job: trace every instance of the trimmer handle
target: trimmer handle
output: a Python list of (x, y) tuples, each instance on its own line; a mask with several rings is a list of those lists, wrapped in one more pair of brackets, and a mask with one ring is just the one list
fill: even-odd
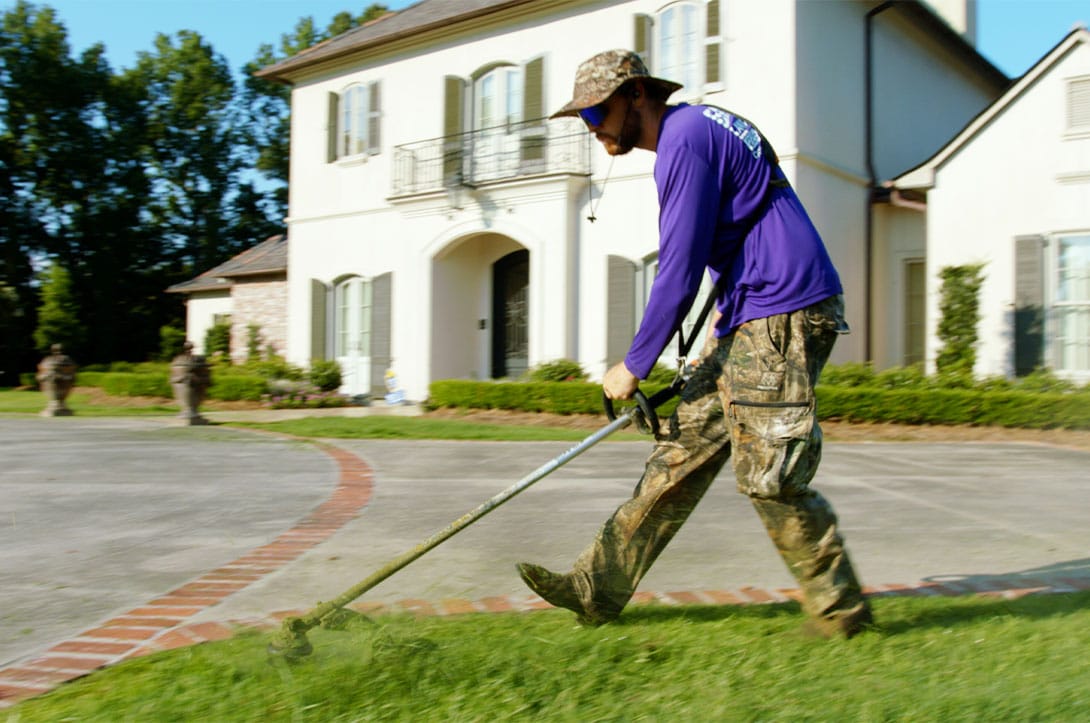
[[(637, 410), (632, 410), (634, 421), (641, 432), (658, 436), (660, 426), (659, 420), (654, 408), (643, 392), (637, 389), (633, 396), (637, 406)], [(606, 416), (611, 422), (617, 419), (612, 400), (603, 392), (603, 405)]]

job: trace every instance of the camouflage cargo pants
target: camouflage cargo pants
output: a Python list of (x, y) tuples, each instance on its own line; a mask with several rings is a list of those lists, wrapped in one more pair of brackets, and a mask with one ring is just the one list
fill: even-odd
[(710, 340), (684, 389), (676, 412), (663, 427), (632, 498), (620, 506), (577, 560), (570, 579), (587, 613), (606, 620), (619, 614), (654, 561), (684, 523), (728, 458), (732, 461), (739, 491), (748, 496), (804, 595), (804, 610), (815, 617), (833, 620), (856, 614), (864, 607), (861, 589), (837, 529), (837, 517), (828, 502), (809, 486), (820, 461), (822, 439), (815, 412), (813, 387), (839, 333), (845, 330), (842, 299), (838, 295), (799, 311), (747, 322), (728, 337)]

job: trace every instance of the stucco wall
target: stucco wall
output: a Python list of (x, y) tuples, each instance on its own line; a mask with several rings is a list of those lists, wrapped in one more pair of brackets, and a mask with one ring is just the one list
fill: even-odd
[(186, 337), (201, 354), (207, 354), (204, 344), (207, 331), (213, 324), (216, 314), (232, 314), (232, 302), (229, 288), (220, 291), (202, 292), (191, 295), (186, 302)]

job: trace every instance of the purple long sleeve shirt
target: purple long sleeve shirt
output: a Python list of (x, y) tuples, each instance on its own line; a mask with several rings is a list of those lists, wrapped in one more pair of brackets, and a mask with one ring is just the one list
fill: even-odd
[(770, 180), (783, 177), (774, 160), (767, 157), (758, 130), (743, 119), (716, 107), (680, 105), (668, 107), (660, 128), (654, 172), (659, 199), (659, 266), (644, 316), (624, 362), (631, 373), (645, 379), (693, 304), (706, 268), (714, 281), (726, 277), (717, 306), (722, 315), (714, 333), (721, 338), (749, 320), (795, 311), (842, 292), (840, 280), (821, 239), (794, 190), (790, 186), (770, 188)]

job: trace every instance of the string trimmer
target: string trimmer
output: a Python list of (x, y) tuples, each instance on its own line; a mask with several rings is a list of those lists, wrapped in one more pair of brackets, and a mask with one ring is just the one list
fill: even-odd
[(331, 601), (319, 603), (303, 616), (285, 618), (280, 629), (268, 646), (269, 653), (292, 661), (309, 655), (313, 648), (305, 633), (317, 626), (335, 628), (343, 626), (344, 618), (354, 616), (345, 606), (421, 556), (609, 436), (634, 422), (642, 429), (657, 434), (659, 424), (655, 409), (678, 393), (681, 383), (677, 382), (653, 395), (650, 399), (637, 391), (634, 397), (637, 404), (618, 416), (614, 412), (612, 402), (603, 396), (605, 411), (611, 422), (562, 454), (546, 463), (416, 546), (390, 561), (384, 566)]

